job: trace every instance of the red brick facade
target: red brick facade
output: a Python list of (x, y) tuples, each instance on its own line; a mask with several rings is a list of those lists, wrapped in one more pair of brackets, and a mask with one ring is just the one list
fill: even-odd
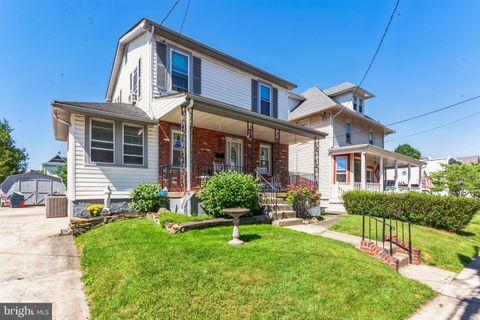
[[(247, 141), (246, 137), (236, 136), (221, 132), (194, 127), (192, 139), (192, 173), (193, 179), (192, 183), (193, 187), (199, 184), (199, 176), (203, 175), (205, 171), (211, 170), (213, 163), (223, 164), (225, 155), (226, 144), (227, 138), (233, 138), (243, 141), (243, 166), (247, 167)], [(178, 170), (174, 170), (169, 168), (164, 168), (171, 166), (171, 148), (170, 143), (173, 129), (180, 130), (180, 125), (166, 122), (160, 122), (159, 127), (159, 150), (160, 184), (163, 176), (163, 183), (172, 191), (180, 191), (180, 178)], [(288, 179), (288, 145), (280, 144), (280, 176), (284, 177)], [(270, 145), (272, 154), (272, 171), (275, 172), (273, 157), (274, 148), (272, 143), (254, 139), (254, 169), (259, 165), (259, 156), (260, 144)], [(167, 175), (162, 174), (162, 166), (164, 173), (168, 171), (168, 181), (165, 181)]]
[(375, 242), (368, 241), (362, 240), (360, 244), (360, 250), (373, 257), (391, 266), (395, 271), (399, 271), (399, 261), (394, 257), (389, 254), (384, 250), (376, 245)]

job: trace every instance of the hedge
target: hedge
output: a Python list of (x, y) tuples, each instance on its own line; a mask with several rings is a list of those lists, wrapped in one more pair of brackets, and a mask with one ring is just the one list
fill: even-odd
[(458, 197), (450, 196), (438, 196), (415, 192), (403, 193), (385, 193), (362, 191), (349, 191), (342, 196), (347, 213), (360, 215), (367, 214), (375, 216), (382, 216), (386, 213), (392, 213), (405, 218), (416, 224), (439, 229), (443, 229), (451, 231), (457, 231), (466, 227), (470, 222), (473, 217), (480, 209), (480, 200), (475, 198)]

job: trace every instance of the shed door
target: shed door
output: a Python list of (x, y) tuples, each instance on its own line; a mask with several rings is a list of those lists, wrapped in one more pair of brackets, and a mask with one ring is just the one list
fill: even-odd
[(35, 197), (36, 181), (34, 180), (20, 180), (19, 183), (19, 190), (23, 195), (24, 193), (25, 200), (25, 204), (28, 205), (34, 205), (36, 200)]
[(45, 204), (45, 198), (50, 194), (51, 194), (52, 185), (52, 181), (48, 180), (37, 180), (36, 196), (35, 205)]

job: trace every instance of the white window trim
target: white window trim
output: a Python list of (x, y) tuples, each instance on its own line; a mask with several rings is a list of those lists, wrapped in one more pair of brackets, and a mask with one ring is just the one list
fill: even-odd
[(269, 101), (270, 107), (269, 114), (268, 116), (272, 117), (273, 115), (273, 111), (272, 94), (273, 89), (272, 86), (269, 85), (265, 83), (259, 81), (258, 86), (258, 103), (257, 110), (258, 108), (258, 113), (263, 115), (261, 111), (261, 100), (262, 102), (261, 93), (261, 87), (263, 86), (269, 88), (270, 95), (269, 96)]
[[(130, 103), (134, 102), (138, 102), (140, 99), (140, 97), (138, 93), (139, 92), (140, 78), (140, 77), (138, 73), (138, 64), (132, 71), (130, 74), (130, 83), (132, 83), (132, 87), (130, 91), (129, 100)], [(133, 76), (135, 72), (137, 73), (136, 88), (136, 93), (135, 91), (136, 99), (133, 99)]]
[(176, 168), (180, 168), (180, 166), (174, 166), (173, 161), (173, 152), (174, 150), (173, 145), (174, 137), (174, 133), (179, 133), (177, 134), (183, 135), (183, 132), (181, 130), (173, 129), (172, 128), (171, 132), (170, 153), (170, 163), (171, 167)]
[(268, 162), (267, 173), (270, 175), (272, 172), (272, 149), (271, 145), (262, 143), (259, 147), (259, 163), (260, 161), (261, 151), (260, 153), (261, 148), (267, 148), (268, 150)]
[[(115, 125), (115, 121), (106, 119), (92, 118), (90, 118), (90, 130), (89, 143), (90, 161), (91, 163), (106, 164), (115, 164), (116, 162), (115, 154), (116, 154), (115, 146), (116, 144), (116, 137), (115, 132), (116, 130)], [(94, 140), (92, 139), (93, 127), (92, 122), (95, 121), (107, 123), (112, 123), (113, 125), (113, 149), (97, 148), (94, 147), (94, 149), (101, 150), (113, 151), (113, 160), (114, 161), (110, 162), (92, 161), (92, 141), (110, 143), (110, 141)]]
[[(145, 165), (145, 139), (146, 133), (144, 127), (144, 126), (136, 124), (129, 123), (127, 122), (123, 122), (122, 125), (122, 164), (124, 165), (133, 166), (137, 166), (141, 167)], [(138, 128), (141, 128), (143, 132), (142, 137), (142, 162), (141, 164), (137, 164), (125, 163), (125, 156), (137, 157), (141, 157), (137, 155), (133, 155), (125, 154), (124, 149), (124, 145), (140, 146), (136, 144), (125, 143), (125, 135), (124, 137), (125, 131), (125, 125)]]
[[(345, 121), (345, 143), (352, 144), (352, 123), (347, 121), (346, 123)], [(349, 133), (350, 137), (349, 142), (347, 142), (347, 133)], [(348, 128), (349, 130), (346, 129)]]
[(359, 99), (358, 110), (360, 113), (364, 114), (365, 109), (364, 108), (364, 99)]
[(169, 68), (170, 70), (170, 80), (171, 78), (170, 85), (170, 91), (174, 91), (173, 86), (173, 60), (172, 55), (173, 57), (173, 52), (175, 52), (179, 54), (187, 57), (187, 69), (188, 67), (187, 74), (186, 74), (176, 71), (174, 71), (183, 74), (187, 76), (187, 88), (186, 92), (190, 92), (190, 83), (191, 79), (190, 72), (191, 74), (190, 62), (190, 58), (189, 54), (180, 51), (172, 48), (170, 50)]
[[(240, 167), (243, 168), (244, 164), (244, 153), (243, 155), (244, 149), (244, 144), (242, 139), (238, 139), (230, 137), (228, 137), (227, 136), (225, 144), (226, 143), (225, 148), (226, 146), (225, 158), (228, 162), (229, 161), (230, 155), (230, 151), (228, 147), (229, 142), (233, 142), (241, 144), (240, 145)], [(230, 163), (226, 163), (225, 164), (228, 168), (229, 164)]]
[(369, 131), (368, 136), (369, 144), (373, 145), (374, 143), (374, 133), (373, 131)]
[(339, 176), (338, 163), (339, 165), (338, 160), (340, 158), (345, 158), (346, 160), (346, 166), (345, 171), (340, 173), (340, 175), (345, 175), (345, 182), (347, 182), (348, 178), (348, 165), (349, 157), (345, 155), (340, 155), (342, 156), (336, 156), (335, 159), (335, 183), (345, 183), (343, 182), (339, 182), (337, 178), (338, 174)]
[(352, 107), (354, 111), (358, 111), (359, 109), (359, 98), (357, 96), (353, 96)]
[[(369, 168), (366, 168), (366, 182), (369, 183), (373, 183), (373, 169)], [(368, 177), (369, 173), (370, 175), (370, 181), (367, 180), (369, 180)]]

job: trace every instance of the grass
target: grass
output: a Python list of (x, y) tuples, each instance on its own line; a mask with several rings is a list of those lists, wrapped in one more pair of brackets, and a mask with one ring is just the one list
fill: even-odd
[[(480, 242), (480, 213), (478, 213), (467, 227), (460, 232), (455, 233), (421, 226), (413, 226), (412, 233), (412, 240), (413, 246), (422, 249), (422, 263), (433, 266), (456, 272), (461, 271), (472, 259), (478, 255)], [(362, 217), (358, 215), (346, 215), (343, 219), (333, 225), (330, 229), (334, 231), (361, 236), (362, 232)]]
[(183, 214), (167, 212), (159, 214), (159, 223), (162, 228), (164, 228), (166, 223), (181, 223), (195, 221), (200, 221), (209, 220), (213, 219), (213, 217), (208, 215), (190, 216)]
[(106, 225), (82, 235), (77, 240), (92, 319), (341, 319), (403, 319), (434, 296), (434, 292), (424, 285), (404, 278), (384, 264), (367, 256), (349, 245), (332, 240), (265, 225), (241, 226), (242, 237), (247, 243), (237, 248), (226, 243), (231, 237), (232, 227), (221, 227), (192, 231), (172, 236), (158, 226), (143, 220), (130, 220)]

